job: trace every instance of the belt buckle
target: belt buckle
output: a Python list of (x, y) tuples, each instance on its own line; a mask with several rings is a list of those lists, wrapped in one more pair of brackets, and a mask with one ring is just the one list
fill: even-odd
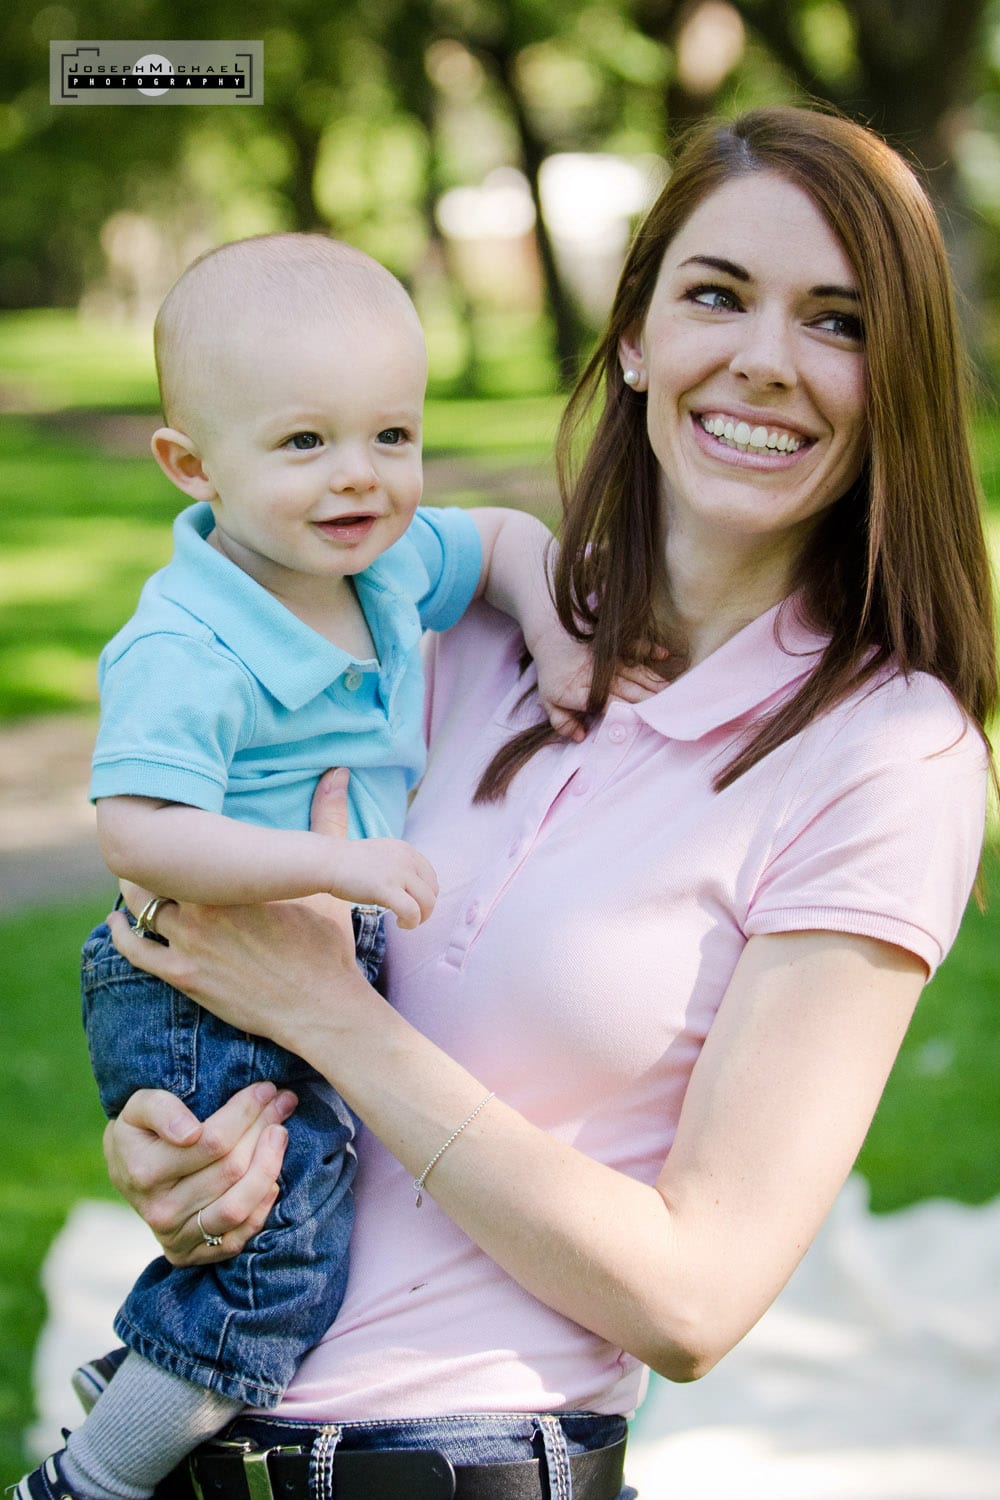
[[(242, 1455), (242, 1463), (249, 1500), (276, 1500), (267, 1461), (272, 1454), (284, 1454), (299, 1455), (304, 1451), (301, 1446), (294, 1445), (260, 1448), (248, 1440), (216, 1439), (210, 1445), (213, 1452), (229, 1453), (233, 1456)], [(189, 1457), (188, 1463), (191, 1485), (198, 1500), (206, 1500), (198, 1476), (194, 1454)]]

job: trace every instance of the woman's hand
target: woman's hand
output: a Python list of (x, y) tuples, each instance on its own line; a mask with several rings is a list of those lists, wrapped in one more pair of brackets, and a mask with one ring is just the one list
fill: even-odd
[[(278, 1194), (278, 1182), (287, 1136), (282, 1124), (296, 1108), (295, 1094), (277, 1090), (272, 1083), (258, 1083), (240, 1091), (203, 1124), (176, 1097), (164, 1091), (140, 1090), (131, 1096), (120, 1116), (108, 1124), (103, 1142), (111, 1181), (152, 1228), (172, 1265), (187, 1266), (213, 1263), (236, 1255), (263, 1226)], [(206, 1234), (223, 1236), (218, 1248), (207, 1245), (196, 1218), (200, 1209)]]

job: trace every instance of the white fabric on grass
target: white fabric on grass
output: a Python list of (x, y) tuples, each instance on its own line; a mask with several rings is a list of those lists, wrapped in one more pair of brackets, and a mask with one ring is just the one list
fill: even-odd
[[(934, 1200), (888, 1216), (869, 1215), (865, 1182), (854, 1176), (846, 1186), (819, 1237), (779, 1300), (735, 1351), (702, 1381), (685, 1387), (655, 1380), (633, 1430), (627, 1474), (643, 1500), (997, 1500), (1000, 1495), (1000, 1198), (980, 1209)], [(156, 1248), (147, 1230), (128, 1210), (106, 1202), (77, 1204), (42, 1268), (50, 1316), (37, 1350), (35, 1372), (39, 1416), (30, 1438), (39, 1456), (61, 1445), (60, 1428), (80, 1419), (67, 1379), (76, 1364), (113, 1346), (112, 1316), (128, 1285)]]

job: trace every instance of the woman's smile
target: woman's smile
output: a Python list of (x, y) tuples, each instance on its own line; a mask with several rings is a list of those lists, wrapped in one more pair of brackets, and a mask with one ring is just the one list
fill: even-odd
[(768, 471), (791, 467), (797, 455), (808, 449), (813, 441), (802, 433), (757, 420), (755, 414), (751, 414), (754, 425), (745, 416), (717, 413), (694, 414), (695, 434), (704, 452), (720, 461), (742, 467), (753, 467)]

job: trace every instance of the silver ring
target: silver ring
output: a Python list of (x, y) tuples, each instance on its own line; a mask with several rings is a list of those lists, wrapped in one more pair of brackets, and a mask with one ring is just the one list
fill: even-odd
[(135, 928), (136, 934), (143, 937), (152, 936), (157, 938), (161, 937), (155, 926), (155, 920), (162, 906), (168, 904), (173, 904), (172, 898), (153, 896), (144, 906), (136, 919)]
[(203, 1209), (199, 1209), (196, 1216), (196, 1223), (205, 1245), (214, 1248), (220, 1246), (223, 1241), (223, 1236), (210, 1234), (205, 1229), (202, 1220)]

